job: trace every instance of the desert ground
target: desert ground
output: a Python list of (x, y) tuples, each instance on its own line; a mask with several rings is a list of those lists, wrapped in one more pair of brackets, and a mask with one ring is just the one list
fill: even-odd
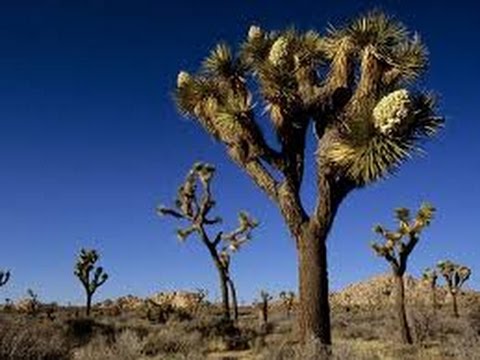
[(238, 323), (223, 322), (219, 305), (185, 292), (157, 294), (147, 299), (141, 299), (131, 295), (95, 304), (90, 317), (85, 317), (83, 307), (66, 307), (53, 304), (32, 303), (31, 299), (4, 305), (0, 314), (0, 359), (5, 360), (68, 360), (227, 359), (324, 359), (394, 359), (480, 359), (480, 293), (465, 289), (458, 297), (460, 317), (454, 317), (448, 292), (442, 287), (436, 288), (437, 306), (432, 306), (430, 289), (424, 281), (407, 276), (405, 280), (408, 318), (414, 338), (414, 345), (401, 345), (398, 336), (397, 324), (392, 305), (393, 285), (390, 275), (384, 274), (353, 285), (331, 295), (332, 313), (333, 347), (327, 351), (314, 343), (302, 348), (296, 343), (295, 306), (288, 313), (286, 305), (273, 293), (268, 304), (268, 317), (266, 323), (259, 303), (241, 306)]

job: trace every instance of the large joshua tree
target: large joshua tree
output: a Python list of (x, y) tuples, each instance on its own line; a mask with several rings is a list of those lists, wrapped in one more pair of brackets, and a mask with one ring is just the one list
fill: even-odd
[(398, 224), (398, 229), (394, 231), (387, 230), (382, 225), (377, 225), (374, 230), (378, 234), (383, 238), (383, 243), (372, 243), (372, 248), (378, 256), (383, 257), (390, 265), (392, 270), (396, 288), (395, 299), (395, 309), (398, 319), (400, 328), (401, 338), (404, 343), (412, 344), (412, 338), (406, 317), (405, 304), (404, 276), (407, 266), (408, 258), (418, 242), (420, 234), (425, 227), (429, 225), (433, 216), (435, 210), (430, 204), (423, 204), (413, 220), (408, 209), (404, 208), (395, 209), (396, 217)]
[(471, 272), (470, 268), (466, 266), (457, 264), (451, 261), (447, 260), (446, 261), (442, 261), (437, 264), (437, 268), (446, 281), (447, 287), (452, 299), (452, 303), (453, 313), (455, 317), (459, 317), (457, 302), (457, 295), (464, 283), (470, 278)]
[(91, 311), (92, 298), (97, 289), (105, 283), (108, 278), (108, 274), (104, 272), (103, 267), (99, 266), (96, 267), (96, 264), (99, 259), (99, 253), (95, 250), (81, 249), (80, 253), (76, 262), (74, 273), (83, 285), (86, 295), (86, 316), (89, 316)]
[[(330, 28), (323, 36), (314, 31), (301, 32), (294, 29), (269, 33), (256, 26), (251, 26), (246, 39), (235, 53), (224, 43), (217, 45), (206, 58), (200, 71), (193, 75), (182, 70), (178, 75), (175, 96), (180, 112), (197, 120), (212, 137), (225, 146), (228, 155), (278, 207), (297, 245), (299, 268), (299, 328), (302, 341), (314, 337), (326, 344), (331, 343), (326, 240), (339, 206), (349, 193), (384, 177), (396, 169), (415, 150), (422, 139), (431, 137), (443, 121), (435, 113), (435, 102), (431, 95), (413, 89), (413, 82), (427, 67), (427, 53), (419, 37), (411, 34), (401, 23), (381, 13), (373, 12), (349, 23), (341, 28)], [(316, 204), (312, 213), (307, 213), (300, 196), (304, 172), (305, 150), (311, 123), (314, 129), (317, 194)], [(262, 122), (264, 117), (269, 117), (278, 141), (272, 146), (264, 135)], [(264, 111), (254, 107), (263, 103)]]
[(206, 229), (210, 226), (218, 224), (223, 220), (219, 217), (211, 217), (210, 213), (216, 204), (211, 191), (211, 184), (215, 171), (214, 166), (204, 163), (196, 163), (187, 175), (184, 182), (179, 188), (174, 208), (159, 206), (157, 210), (159, 215), (168, 215), (186, 222), (187, 226), (176, 231), (181, 241), (185, 241), (190, 235), (197, 234), (207, 249), (216, 268), (219, 276), (224, 318), (230, 321), (230, 295), (232, 299), (234, 320), (238, 319), (238, 309), (236, 291), (231, 275), (230, 268), (231, 255), (240, 249), (244, 244), (250, 240), (252, 230), (259, 224), (245, 212), (239, 212), (239, 226), (228, 234), (218, 230), (212, 237)]

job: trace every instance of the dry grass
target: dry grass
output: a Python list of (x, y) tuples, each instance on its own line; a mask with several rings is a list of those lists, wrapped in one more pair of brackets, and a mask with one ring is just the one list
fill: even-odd
[(273, 311), (270, 315), (271, 322), (267, 328), (258, 328), (255, 310), (248, 308), (242, 309), (240, 321), (237, 328), (219, 320), (218, 314), (214, 308), (205, 309), (192, 317), (170, 316), (167, 321), (158, 323), (155, 317), (145, 317), (136, 312), (124, 312), (115, 316), (110, 315), (96, 316), (95, 320), (80, 318), (75, 310), (56, 313), (55, 321), (41, 315), (36, 317), (12, 313), (0, 313), (0, 360), (114, 360), (205, 359), (235, 358), (252, 360), (315, 359), (321, 360), (329, 355), (329, 360), (394, 360), (426, 360), (475, 359), (480, 353), (480, 304), (471, 303), (468, 309), (464, 309), (459, 319), (453, 318), (447, 308), (438, 309), (435, 315), (429, 308), (409, 308), (409, 320), (415, 340), (415, 346), (401, 346), (397, 340), (396, 323), (390, 308), (371, 310), (344, 310), (336, 307), (332, 317), (334, 346), (326, 350), (314, 341), (303, 348), (295, 342), (294, 315), (290, 320), (280, 311)]

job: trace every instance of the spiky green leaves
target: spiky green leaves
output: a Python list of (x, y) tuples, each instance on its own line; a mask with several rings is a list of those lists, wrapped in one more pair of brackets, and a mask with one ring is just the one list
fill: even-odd
[(391, 17), (379, 11), (373, 11), (354, 20), (344, 28), (338, 29), (331, 27), (329, 30), (329, 35), (326, 41), (328, 53), (332, 59), (336, 48), (341, 41), (347, 40), (351, 46), (351, 51), (360, 54), (365, 48), (373, 48), (376, 57), (387, 65), (391, 71), (386, 73), (383, 79), (385, 85), (390, 85), (404, 81), (413, 80), (423, 73), (428, 63), (428, 52), (417, 33), (412, 36), (405, 25)]
[(398, 90), (384, 97), (374, 106), (364, 103), (365, 108), (358, 118), (340, 131), (338, 138), (334, 141), (326, 154), (327, 159), (360, 187), (384, 177), (393, 172), (416, 151), (420, 150), (419, 142), (434, 135), (443, 123), (443, 118), (436, 116), (435, 111), (435, 102), (432, 96), (421, 94), (412, 94), (405, 90)]
[(79, 279), (88, 294), (93, 294), (97, 289), (99, 287), (105, 283), (108, 278), (108, 274), (104, 270), (102, 267), (94, 267), (99, 259), (99, 255), (97, 251), (93, 249), (81, 249), (79, 256), (75, 265), (75, 269), (74, 273)]
[(241, 62), (239, 58), (234, 56), (228, 45), (224, 43), (220, 43), (213, 49), (203, 62), (203, 70), (208, 76), (221, 81), (229, 81), (233, 84), (243, 81), (243, 78), (245, 70), (245, 65)]
[(437, 282), (438, 276), (436, 269), (426, 268), (422, 274), (422, 279), (431, 286), (434, 287), (435, 287)]
[(0, 271), (0, 287), (3, 286), (9, 281), (10, 277), (10, 271)]
[(356, 19), (347, 26), (343, 31), (349, 36), (350, 36), (358, 47), (363, 48), (369, 45), (374, 45), (378, 52), (386, 52), (390, 47), (402, 44), (409, 34), (405, 26), (400, 22), (396, 21), (382, 12), (374, 11)]
[(226, 234), (223, 234), (222, 238), (224, 242), (224, 249), (228, 249), (230, 251), (235, 252), (239, 250), (241, 246), (247, 242), (251, 239), (251, 234), (252, 230), (258, 226), (258, 222), (254, 219), (246, 212), (243, 211), (239, 213), (239, 226), (233, 231)]
[(457, 293), (466, 281), (470, 278), (471, 274), (471, 269), (466, 266), (455, 263), (449, 260), (444, 260), (446, 261), (441, 261), (436, 265), (440, 273), (444, 278), (446, 282), (450, 292), (453, 294)]

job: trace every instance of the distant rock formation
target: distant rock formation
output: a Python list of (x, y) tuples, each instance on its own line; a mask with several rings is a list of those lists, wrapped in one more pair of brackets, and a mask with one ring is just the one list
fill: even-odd
[[(376, 308), (388, 306), (394, 302), (394, 292), (395, 290), (392, 276), (389, 274), (381, 274), (364, 281), (352, 284), (340, 291), (332, 293), (330, 296), (332, 307), (348, 307), (353, 308), (357, 307), (364, 308)], [(406, 299), (407, 303), (430, 305), (431, 290), (426, 282), (420, 279), (417, 279), (410, 275), (405, 275), (405, 281)], [(436, 290), (437, 299), (440, 304), (450, 302), (451, 300), (446, 289), (440, 286)], [(465, 298), (471, 298), (478, 297), (477, 293), (467, 290), (463, 292)]]

